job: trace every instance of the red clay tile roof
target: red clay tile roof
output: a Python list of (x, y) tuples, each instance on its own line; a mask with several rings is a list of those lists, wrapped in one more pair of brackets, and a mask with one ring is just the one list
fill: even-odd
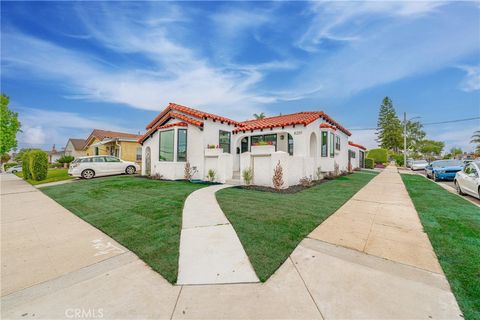
[[(166, 127), (161, 125), (171, 118), (179, 119), (180, 120), (184, 121), (185, 125), (189, 124), (200, 127), (201, 129), (203, 126), (203, 122), (172, 111), (171, 111), (161, 116), (163, 117), (159, 119), (154, 126), (149, 129), (146, 133), (137, 140), (139, 143), (143, 143), (147, 138), (157, 130), (164, 127)], [(173, 124), (171, 125), (173, 126), (179, 124), (177, 123)]]
[(295, 125), (307, 125), (319, 118), (323, 118), (323, 119), (343, 132), (349, 136), (352, 134), (349, 131), (335, 121), (323, 112), (300, 112), (291, 114), (272, 117), (262, 118), (264, 119), (249, 120), (243, 122), (244, 126), (233, 131), (234, 133), (243, 132), (254, 130), (271, 128), (276, 127), (281, 127)]
[(209, 113), (190, 108), (188, 107), (173, 103), (169, 103), (169, 105), (152, 121), (147, 125), (146, 129), (150, 129), (161, 119), (168, 113), (171, 111), (176, 111), (184, 113), (197, 118), (204, 119), (210, 119), (223, 122), (237, 126), (242, 126), (242, 123), (233, 120), (228, 118)]
[(69, 140), (72, 144), (75, 150), (82, 150), (86, 143), (86, 140), (84, 139), (70, 138)]
[(348, 141), (348, 144), (351, 146), (355, 147), (365, 150), (367, 149), (363, 146), (355, 143), (354, 143), (350, 141)]
[(330, 125), (327, 123), (321, 123), (319, 127), (322, 128), (328, 129), (332, 129), (332, 130), (336, 131), (336, 128), (334, 126)]

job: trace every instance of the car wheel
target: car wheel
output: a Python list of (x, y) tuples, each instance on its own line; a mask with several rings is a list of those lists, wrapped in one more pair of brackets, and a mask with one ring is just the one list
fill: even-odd
[(464, 195), (464, 193), (463, 193), (459, 184), (458, 181), (455, 180), (454, 182), (456, 189), (457, 193), (460, 195)]
[(18, 171), (16, 170), (12, 170), (11, 173), (14, 174)]
[(126, 169), (126, 173), (130, 175), (135, 173), (136, 170), (134, 166), (128, 166)]
[(94, 171), (90, 169), (83, 170), (81, 174), (82, 178), (86, 179), (90, 179), (94, 177), (95, 176), (95, 172)]
[(432, 173), (433, 181), (437, 182), (438, 180), (437, 176), (435, 172)]

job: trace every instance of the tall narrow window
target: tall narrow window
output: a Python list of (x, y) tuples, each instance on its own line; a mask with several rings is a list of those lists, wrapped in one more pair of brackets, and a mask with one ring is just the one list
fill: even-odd
[(170, 130), (166, 131), (161, 131), (159, 135), (159, 160), (162, 161), (173, 161), (174, 159), (174, 130)]
[(185, 162), (187, 159), (187, 129), (178, 129), (177, 138), (177, 161)]
[(289, 155), (293, 155), (293, 150), (294, 146), (293, 142), (293, 138), (289, 133), (288, 136), (287, 140), (288, 144), (288, 151)]
[(230, 147), (231, 133), (229, 132), (220, 130), (219, 133), (219, 144), (220, 148), (222, 148), (224, 153), (230, 153)]
[(335, 147), (336, 150), (340, 150), (340, 138), (337, 134), (335, 137), (336, 140)]
[(99, 147), (95, 147), (94, 152), (95, 150), (95, 155), (99, 155)]
[(328, 155), (328, 132), (326, 131), (322, 131), (321, 134), (321, 156), (323, 157), (327, 157)]
[(335, 140), (335, 135), (332, 133), (330, 133), (330, 157), (334, 158)]

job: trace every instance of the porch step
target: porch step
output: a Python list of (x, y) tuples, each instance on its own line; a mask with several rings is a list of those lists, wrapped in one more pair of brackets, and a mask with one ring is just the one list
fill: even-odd
[(243, 185), (242, 181), (239, 179), (231, 178), (233, 179), (229, 179), (225, 181), (226, 184), (233, 185)]

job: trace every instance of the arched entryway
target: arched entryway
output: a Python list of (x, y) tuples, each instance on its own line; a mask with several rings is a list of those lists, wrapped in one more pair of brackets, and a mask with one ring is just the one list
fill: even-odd
[(145, 174), (148, 176), (152, 175), (151, 174), (151, 152), (150, 147), (146, 147), (145, 152)]
[(312, 133), (310, 136), (310, 157), (316, 158), (317, 156), (317, 138), (315, 133)]

